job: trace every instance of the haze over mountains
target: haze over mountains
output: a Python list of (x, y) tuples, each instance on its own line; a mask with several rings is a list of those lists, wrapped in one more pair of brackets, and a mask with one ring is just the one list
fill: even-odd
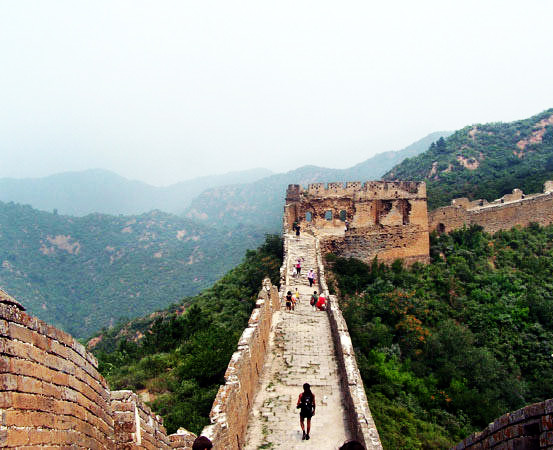
[[(178, 215), (186, 214), (189, 218), (210, 221), (212, 226), (233, 226), (240, 223), (266, 227), (272, 231), (278, 231), (280, 226), (278, 217), (273, 213), (283, 205), (277, 200), (289, 183), (307, 183), (319, 181), (362, 180), (377, 179), (403, 159), (424, 152), (432, 142), (443, 136), (448, 136), (450, 132), (435, 132), (401, 150), (381, 153), (348, 169), (331, 169), (309, 165), (283, 174), (274, 174), (268, 169), (259, 168), (191, 179), (165, 187), (156, 187), (140, 181), (129, 180), (110, 171), (99, 169), (93, 169), (80, 172), (66, 172), (45, 177), (24, 179), (0, 178), (0, 201), (28, 204), (37, 209), (51, 212), (55, 209), (59, 214), (77, 216), (95, 213), (119, 215), (141, 214), (155, 209)], [(258, 222), (257, 213), (262, 208), (271, 213)], [(248, 204), (244, 213), (244, 202)], [(232, 198), (236, 191), (241, 193)]]
[(156, 209), (175, 214), (183, 214), (191, 200), (205, 189), (228, 184), (245, 183), (265, 177), (272, 173), (269, 169), (258, 168), (218, 175), (201, 177), (181, 182), (165, 187), (156, 187), (140, 181), (129, 180), (110, 171), (101, 169), (94, 169), (78, 172), (67, 172), (40, 178), (17, 179), (0, 178), (0, 201), (28, 204), (40, 210), (51, 211), (57, 209), (59, 214), (81, 216), (92, 213), (117, 214), (140, 214)]
[[(123, 317), (131, 318), (149, 313), (194, 294), (209, 286), (241, 260), (247, 248), (256, 248), (262, 241), (265, 232), (280, 232), (285, 190), (288, 184), (377, 178), (404, 158), (422, 152), (434, 141), (447, 133), (434, 133), (401, 151), (382, 153), (351, 168), (342, 170), (308, 166), (283, 174), (272, 175), (264, 168), (193, 180), (164, 188), (157, 188), (138, 181), (130, 181), (111, 172), (100, 170), (59, 174), (39, 179), (0, 179), (0, 199), (9, 203), (0, 203), (0, 286), (20, 300), (33, 314), (79, 337), (85, 337)], [(184, 212), (188, 203), (193, 201), (193, 209), (188, 209), (189, 219), (159, 210)], [(206, 186), (211, 187), (193, 200)], [(96, 211), (113, 213), (107, 216)], [(235, 183), (218, 188), (223, 183)]]
[[(74, 217), (39, 211), (13, 203), (0, 203), (0, 286), (22, 301), (37, 316), (80, 337), (86, 336), (124, 316), (133, 317), (161, 308), (210, 285), (238, 262), (247, 248), (257, 248), (266, 232), (280, 232), (285, 190), (289, 183), (304, 184), (319, 182), (378, 179), (387, 171), (385, 179), (427, 180), (429, 205), (434, 208), (457, 196), (482, 197), (492, 200), (518, 186), (528, 193), (541, 191), (544, 179), (553, 179), (553, 108), (530, 118), (510, 123), (481, 124), (468, 126), (452, 134), (447, 132), (434, 133), (399, 152), (386, 152), (348, 169), (331, 169), (314, 166), (305, 166), (287, 173), (264, 176), (269, 172), (263, 169), (230, 174), (238, 183), (214, 187), (222, 179), (196, 181), (186, 192), (197, 192), (208, 183), (213, 186), (197, 194), (179, 197), (177, 185), (160, 189), (155, 196), (149, 196), (152, 187), (140, 182), (131, 182), (106, 171), (90, 171), (83, 174), (65, 174), (27, 183), (30, 180), (0, 180), (0, 197), (13, 202), (16, 193), (27, 195), (27, 202), (33, 204), (43, 200), (45, 209), (63, 208), (84, 213), (92, 208), (127, 208), (131, 209), (167, 206), (186, 212), (187, 218), (157, 211), (132, 216), (92, 214), (84, 217)], [(66, 192), (79, 185), (78, 192)]]

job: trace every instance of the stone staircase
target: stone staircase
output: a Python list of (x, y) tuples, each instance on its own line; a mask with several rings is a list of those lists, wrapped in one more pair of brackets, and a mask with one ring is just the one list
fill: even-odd
[[(274, 317), (268, 353), (260, 379), (260, 386), (254, 401), (248, 424), (245, 449), (254, 450), (265, 448), (278, 449), (336, 449), (352, 436), (345, 414), (346, 409), (341, 391), (340, 375), (335, 354), (328, 314), (321, 311), (314, 311), (308, 302), (313, 290), (321, 291), (319, 284), (310, 289), (306, 273), (311, 268), (317, 271), (316, 241), (313, 236), (304, 233), (299, 239), (290, 234), (285, 236), (287, 250), (283, 276), (286, 284), (280, 293), (298, 290), (301, 298), (294, 311), (286, 312), (283, 307)], [(299, 421), (299, 413), (295, 405), (305, 382), (310, 384), (316, 399), (316, 415), (312, 418), (311, 439), (303, 442)], [(300, 277), (292, 277), (293, 267), (298, 258), (302, 258), (302, 269)]]

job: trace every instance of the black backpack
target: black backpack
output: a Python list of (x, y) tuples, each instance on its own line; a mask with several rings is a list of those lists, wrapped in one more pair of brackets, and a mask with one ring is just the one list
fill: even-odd
[(311, 393), (305, 393), (305, 391), (302, 395), (301, 402), (300, 401), (301, 412), (304, 413), (311, 414), (313, 410), (313, 394)]

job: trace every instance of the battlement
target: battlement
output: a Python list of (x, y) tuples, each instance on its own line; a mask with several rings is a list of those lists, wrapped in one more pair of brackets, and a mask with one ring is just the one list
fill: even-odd
[(313, 197), (345, 196), (354, 195), (358, 198), (377, 199), (410, 198), (426, 198), (426, 186), (424, 182), (402, 181), (369, 181), (365, 182), (355, 181), (350, 182), (312, 183), (305, 189), (299, 185), (289, 185), (287, 192), (287, 198), (295, 198), (300, 195), (305, 195)]
[(491, 202), (481, 199), (471, 201), (466, 198), (456, 198), (451, 201), (451, 205), (437, 209), (429, 213), (429, 231), (446, 232), (473, 224), (477, 224), (483, 227), (485, 231), (493, 233), (501, 229), (509, 229), (515, 226), (525, 226), (532, 222), (547, 225), (553, 222), (553, 181), (546, 181), (542, 193), (526, 195), (521, 189), (513, 189), (511, 193)]

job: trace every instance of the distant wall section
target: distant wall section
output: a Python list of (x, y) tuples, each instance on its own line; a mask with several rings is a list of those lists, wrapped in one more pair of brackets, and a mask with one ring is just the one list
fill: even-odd
[[(332, 252), (340, 256), (358, 258), (369, 262), (376, 256), (383, 262), (390, 262), (399, 258), (409, 263), (417, 261), (427, 262), (429, 255), (428, 224), (426, 189), (425, 183), (415, 182), (387, 182), (374, 181), (363, 183), (359, 182), (333, 183), (326, 185), (322, 183), (310, 184), (306, 190), (298, 185), (288, 185), (284, 215), (284, 225), (286, 230), (291, 230), (294, 222), (298, 223), (303, 231), (310, 230), (320, 239), (322, 252)], [(346, 220), (348, 225), (346, 232)]]
[(536, 222), (542, 225), (547, 225), (553, 223), (553, 181), (547, 181), (544, 186), (544, 193), (526, 195), (519, 189), (514, 189), (511, 193), (489, 203), (485, 200), (470, 201), (466, 198), (459, 198), (452, 200), (451, 205), (434, 210), (429, 213), (429, 230), (442, 233), (474, 224), (482, 226), (486, 232), (493, 233), (501, 229), (509, 229), (515, 226), (526, 226), (532, 222)]
[(454, 450), (512, 449), (530, 450), (535, 449), (553, 449), (553, 399), (530, 405), (518, 410), (504, 415), (497, 419), (481, 432), (474, 433), (455, 446)]

